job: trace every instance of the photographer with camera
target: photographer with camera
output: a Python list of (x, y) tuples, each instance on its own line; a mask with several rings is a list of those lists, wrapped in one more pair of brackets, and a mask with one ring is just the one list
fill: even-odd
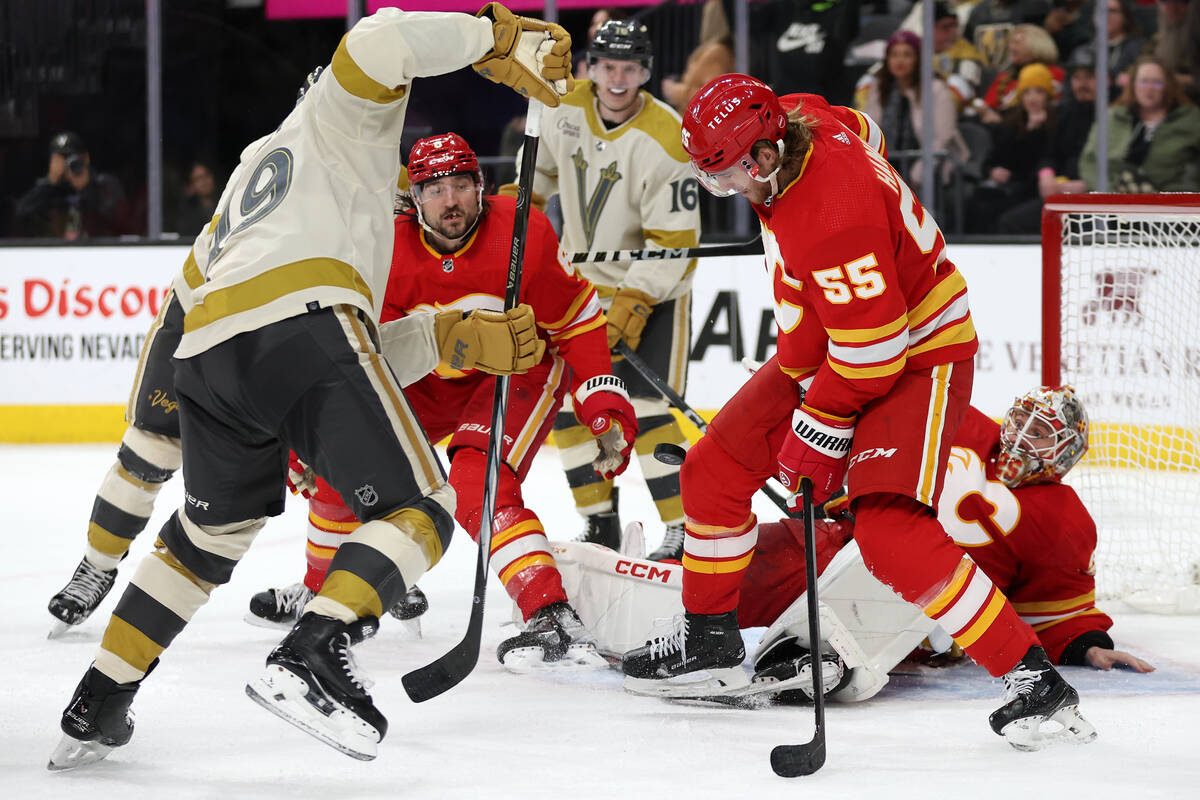
[(32, 188), (18, 200), (16, 207), (17, 228), (22, 234), (33, 237), (60, 238), (70, 241), (93, 236), (115, 236), (123, 233), (124, 191), (115, 176), (93, 171), (88, 150), (80, 136), (71, 132), (60, 132), (51, 139), (49, 165), (47, 175), (38, 179)]

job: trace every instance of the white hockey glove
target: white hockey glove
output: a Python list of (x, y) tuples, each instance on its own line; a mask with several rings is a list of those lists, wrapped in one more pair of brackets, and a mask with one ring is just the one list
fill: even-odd
[(638, 431), (637, 418), (622, 380), (614, 375), (597, 375), (586, 381), (575, 394), (574, 403), (577, 418), (596, 437), (599, 453), (592, 463), (593, 469), (607, 480), (622, 473), (626, 469)]
[(574, 85), (571, 70), (571, 37), (561, 26), (540, 20), (517, 16), (499, 3), (493, 2), (483, 7), (476, 15), (493, 21), (494, 49), (472, 65), (476, 72), (491, 81), (509, 86), (522, 96), (536, 98), (550, 108), (559, 106), (560, 96), (570, 91)]

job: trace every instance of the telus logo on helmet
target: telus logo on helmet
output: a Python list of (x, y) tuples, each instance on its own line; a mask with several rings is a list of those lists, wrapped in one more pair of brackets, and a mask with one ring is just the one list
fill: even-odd
[(741, 104), (742, 98), (734, 96), (727, 99), (716, 110), (716, 114), (707, 122), (707, 127), (716, 130), (720, 122), (730, 116)]

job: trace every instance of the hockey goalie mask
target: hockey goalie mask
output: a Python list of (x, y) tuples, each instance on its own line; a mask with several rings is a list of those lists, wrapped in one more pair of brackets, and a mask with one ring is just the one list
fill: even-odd
[(763, 140), (776, 143), (781, 163), (784, 155), (783, 137), (787, 127), (787, 117), (777, 97), (771, 89), (759, 81), (746, 75), (730, 74), (711, 80), (693, 98), (684, 113), (681, 136), (685, 151), (689, 154), (693, 171), (706, 190), (717, 196), (730, 196), (744, 192), (756, 182), (771, 184), (771, 197), (778, 193), (777, 168), (768, 175), (762, 175), (753, 153), (754, 144)]
[[(411, 149), (407, 167), (419, 223), (426, 230), (451, 239), (464, 238), (474, 230), (482, 216), (483, 179), (476, 154), (461, 136), (452, 132), (418, 140)], [(424, 215), (422, 205), (432, 198), (432, 194), (447, 191), (444, 181), (427, 189), (425, 184), (436, 179), (461, 174), (469, 175), (474, 182), (476, 218), (469, 222), (464, 233), (450, 236), (430, 226)]]
[(1087, 449), (1088, 417), (1072, 386), (1041, 387), (1018, 398), (1006, 414), (1001, 427), (999, 452), (996, 459), (997, 476), (1007, 487), (1014, 488), (1027, 484), (1059, 481), (1080, 459)]

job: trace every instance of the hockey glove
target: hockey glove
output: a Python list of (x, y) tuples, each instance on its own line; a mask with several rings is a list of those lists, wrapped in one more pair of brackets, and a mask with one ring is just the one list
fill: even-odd
[(494, 41), (493, 49), (472, 65), (476, 72), (491, 81), (509, 86), (522, 96), (536, 98), (550, 108), (559, 106), (559, 98), (573, 88), (570, 35), (559, 25), (515, 15), (499, 3), (491, 2), (475, 15), (492, 20)]
[(295, 452), (289, 451), (289, 458), (287, 480), (287, 486), (293, 495), (298, 494), (309, 500), (317, 493), (316, 476), (312, 469), (301, 461)]
[[(791, 434), (787, 437), (777, 457), (779, 470), (778, 478), (785, 487), (794, 493), (799, 491), (800, 477), (808, 476), (813, 482), (813, 505), (821, 505), (843, 485), (847, 459), (852, 443), (855, 424), (851, 420), (824, 413), (803, 404), (793, 414)], [(798, 511), (803, 501), (796, 495), (789, 499), (789, 509)]]
[(599, 449), (598, 455), (592, 462), (593, 470), (606, 479), (610, 479), (626, 470), (638, 431), (637, 419), (623, 382), (620, 378), (612, 375), (597, 375), (586, 381), (574, 395), (574, 405), (576, 417), (596, 438)]
[(454, 309), (437, 313), (435, 319), (435, 334), (442, 362), (457, 370), (477, 369), (492, 374), (511, 374), (525, 372), (540, 362), (545, 354), (545, 342), (538, 337), (536, 321), (531, 307), (525, 303), (507, 312), (476, 310), (466, 314)]
[(616, 292), (607, 314), (607, 340), (610, 351), (619, 341), (624, 340), (631, 350), (637, 350), (643, 330), (656, 302), (654, 298), (637, 289), (623, 288)]

